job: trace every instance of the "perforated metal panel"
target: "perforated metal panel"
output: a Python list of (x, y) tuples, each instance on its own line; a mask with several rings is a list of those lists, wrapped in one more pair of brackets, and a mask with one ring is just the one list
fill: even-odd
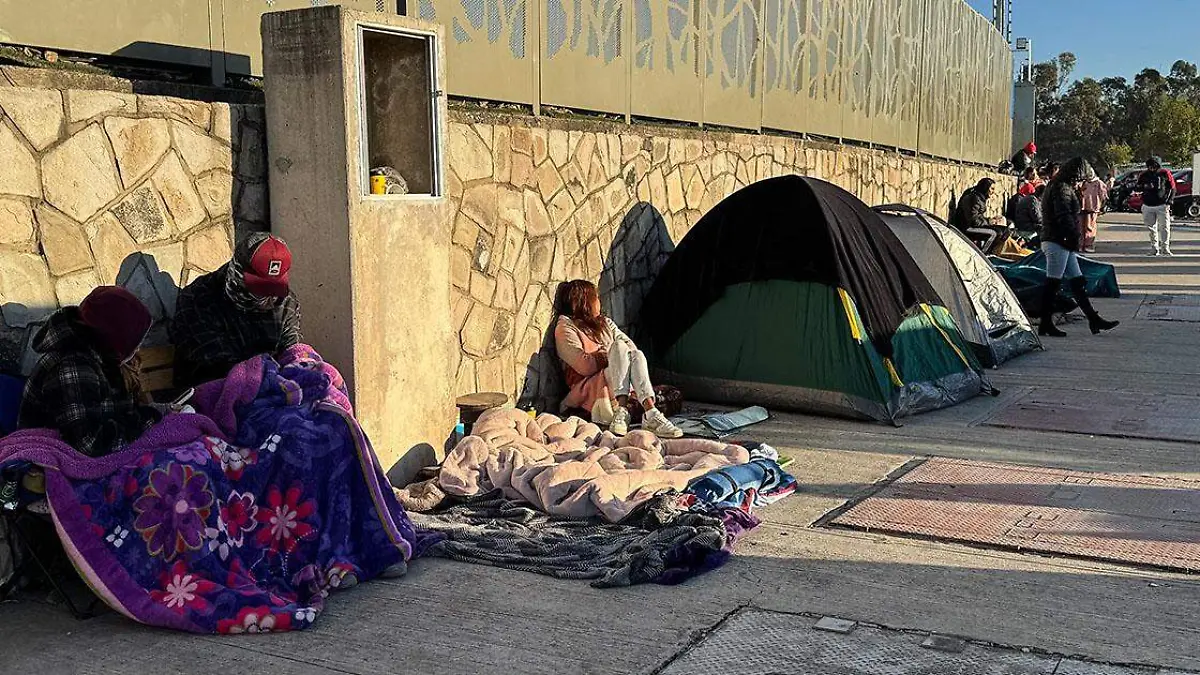
[[(447, 85), (451, 94), (482, 99), (556, 105), (589, 110), (756, 129), (764, 127), (872, 143), (993, 164), (1007, 156), (1010, 142), (1011, 54), (999, 33), (963, 0), (416, 0), (409, 12), (446, 26)], [(4, 34), (10, 42), (184, 63), (221, 73), (261, 73), (259, 26), (262, 13), (331, 4), (333, 0), (242, 0), (220, 3), (203, 0), (128, 0), (108, 4), (85, 0), (59, 0), (55, 6), (75, 21), (46, 23), (38, 2), (0, 0)], [(337, 4), (365, 12), (394, 12), (393, 0), (337, 0)], [(117, 27), (110, 31), (91, 30), (98, 22)], [(163, 44), (192, 49), (164, 49)]]
[(630, 77), (625, 41), (630, 38), (627, 25), (626, 0), (538, 0), (543, 2), (542, 26), (546, 36), (541, 67), (540, 78), (543, 103), (580, 109), (618, 113), (628, 113)]
[(761, 123), (760, 62), (759, 40), (762, 0), (702, 0), (704, 11), (704, 74), (703, 119), (708, 123), (752, 129), (758, 129)]
[(630, 92), (632, 113), (639, 116), (700, 122), (701, 118), (701, 95), (699, 65), (699, 37), (701, 0), (633, 0), (634, 48), (634, 86)]
[(422, 19), (439, 22), (447, 26), (449, 35), (447, 54), (448, 86), (452, 94), (494, 100), (533, 103), (535, 98), (536, 63), (527, 57), (532, 46), (529, 19), (529, 3), (539, 0), (418, 0), (418, 9)]

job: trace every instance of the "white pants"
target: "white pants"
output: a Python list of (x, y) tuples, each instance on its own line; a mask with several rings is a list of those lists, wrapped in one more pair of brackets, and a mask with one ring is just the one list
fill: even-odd
[(1150, 206), (1142, 205), (1142, 212), (1145, 225), (1148, 229), (1152, 247), (1156, 252), (1165, 253), (1170, 251), (1171, 223), (1171, 216), (1170, 205)]
[(635, 395), (640, 402), (654, 397), (654, 390), (650, 380), (647, 361), (643, 353), (634, 346), (622, 340), (616, 340), (609, 349), (608, 354), (609, 363), (605, 371), (606, 381), (613, 396)]

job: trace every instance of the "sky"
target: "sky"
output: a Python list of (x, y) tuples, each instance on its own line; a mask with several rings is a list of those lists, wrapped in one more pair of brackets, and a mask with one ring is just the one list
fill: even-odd
[[(1154, 67), (1166, 74), (1175, 61), (1181, 59), (1200, 64), (1200, 0), (1014, 0), (1013, 21), (1013, 37), (1030, 37), (1035, 61), (1043, 61), (1064, 51), (1074, 52), (1079, 62), (1071, 78), (1121, 76), (1131, 80), (1136, 73), (1147, 67)], [(990, 19), (992, 15), (992, 0), (967, 0), (971, 5)], [(1026, 57), (1017, 54), (1018, 63)]]

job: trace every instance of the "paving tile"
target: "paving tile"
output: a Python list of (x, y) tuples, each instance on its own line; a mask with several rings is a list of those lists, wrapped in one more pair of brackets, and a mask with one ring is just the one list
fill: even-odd
[(1017, 550), (1053, 553), (1190, 571), (1200, 569), (1200, 482), (1153, 477), (1083, 472), (933, 457), (832, 520), (831, 524), (859, 529), (912, 534), (948, 540), (988, 544)]

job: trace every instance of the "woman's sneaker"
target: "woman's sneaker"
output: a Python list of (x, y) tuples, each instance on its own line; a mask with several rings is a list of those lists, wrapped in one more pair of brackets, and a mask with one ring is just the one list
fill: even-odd
[(623, 406), (616, 406), (613, 412), (612, 420), (609, 425), (609, 430), (614, 436), (623, 437), (628, 433), (630, 421), (630, 412)]
[(682, 430), (674, 424), (656, 407), (645, 412), (643, 417), (642, 428), (647, 431), (662, 439), (674, 439), (681, 438), (683, 434)]

